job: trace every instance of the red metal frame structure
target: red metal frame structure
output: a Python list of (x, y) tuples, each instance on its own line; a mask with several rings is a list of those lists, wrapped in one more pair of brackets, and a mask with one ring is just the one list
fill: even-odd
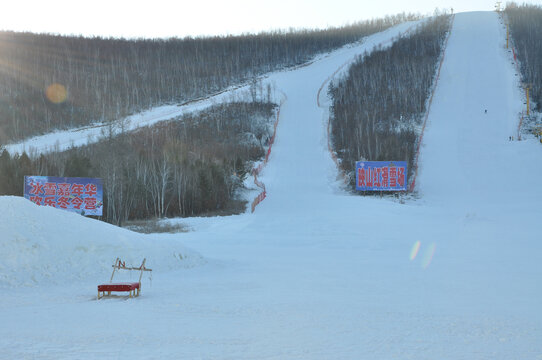
[[(105, 296), (110, 296), (112, 292), (129, 292), (129, 297), (136, 297), (140, 295), (141, 287), (141, 279), (144, 271), (152, 271), (152, 269), (147, 269), (145, 266), (146, 259), (143, 259), (142, 263), (140, 267), (126, 267), (125, 262), (121, 261), (120, 258), (117, 258), (113, 266), (112, 264), (113, 270), (109, 284), (104, 284), (98, 285), (98, 300)], [(121, 270), (136, 270), (140, 271), (139, 281), (135, 282), (113, 283), (113, 279), (116, 269)]]

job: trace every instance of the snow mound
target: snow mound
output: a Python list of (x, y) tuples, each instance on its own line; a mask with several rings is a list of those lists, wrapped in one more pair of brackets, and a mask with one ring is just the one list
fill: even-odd
[[(147, 259), (147, 267), (152, 268), (154, 273), (163, 271), (193, 267), (204, 263), (204, 259), (196, 252), (186, 248), (171, 236), (138, 234), (106, 223), (54, 208), (38, 206), (21, 197), (0, 196), (0, 208), (3, 209), (0, 223), (0, 286), (30, 286), (43, 283), (55, 283), (79, 281), (85, 280), (102, 282), (109, 279), (114, 261), (118, 256), (129, 265), (139, 266), (143, 258)], [(132, 279), (138, 277), (132, 274)]]

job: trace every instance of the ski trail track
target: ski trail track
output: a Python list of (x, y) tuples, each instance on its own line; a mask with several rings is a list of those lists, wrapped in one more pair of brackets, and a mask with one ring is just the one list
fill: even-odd
[[(516, 72), (510, 64), (511, 58), (504, 48), (504, 33), (497, 15), (493, 13), (471, 13), (460, 16), (455, 23), (447, 49), (448, 55), (444, 62), (441, 74), (441, 82), (437, 88), (433, 106), (430, 111), (428, 125), (421, 153), (420, 191), (426, 200), (461, 207), (468, 206), (489, 208), (500, 207), (515, 207), (526, 202), (538, 203), (542, 200), (540, 191), (533, 191), (539, 182), (534, 164), (540, 160), (540, 148), (532, 146), (531, 142), (509, 142), (510, 135), (517, 139), (517, 128), (523, 101)], [(476, 21), (481, 23), (477, 28), (471, 25)]]
[[(540, 220), (540, 189), (518, 186), (500, 187), (503, 181), (493, 178), (506, 161), (512, 161), (519, 175), (528, 172), (535, 178), (542, 178), (540, 167), (541, 149), (535, 141), (507, 142), (509, 132), (516, 126), (521, 100), (509, 59), (503, 47), (504, 37), (495, 13), (457, 13), (435, 93), (420, 154), (420, 169), (417, 185), (421, 199), (402, 204), (393, 200), (352, 196), (343, 191), (327, 146), (327, 98), (320, 96), (322, 108), (317, 105), (318, 90), (335, 71), (375, 44), (384, 43), (410, 27), (409, 23), (370, 37), (364, 43), (341, 49), (297, 71), (278, 73), (269, 78), (286, 95), (270, 160), (259, 175), (269, 194), (253, 214), (219, 218), (176, 219), (196, 231), (180, 234), (152, 235), (149, 241), (178, 241), (205, 256), (206, 265), (183, 270), (153, 274), (152, 287), (144, 282), (142, 296), (128, 301), (114, 299), (94, 301), (96, 284), (109, 277), (109, 273), (72, 284), (5, 289), (0, 304), (0, 359), (25, 358), (62, 359), (88, 359), (102, 357), (213, 359), (542, 359), (542, 311)], [(529, 178), (521, 181), (530, 186), (536, 181)]]
[(346, 48), (310, 65), (293, 72), (278, 74), (271, 79), (276, 87), (284, 93), (285, 99), (281, 106), (281, 116), (277, 130), (277, 136), (274, 142), (269, 164), (260, 175), (260, 179), (266, 184), (267, 199), (259, 206), (258, 211), (282, 212), (286, 209), (297, 212), (310, 203), (313, 198), (337, 193), (337, 168), (329, 153), (327, 131), (329, 99), (323, 96), (329, 83), (334, 77), (339, 76), (356, 57), (377, 47), (385, 48), (391, 45), (396, 38), (410, 32), (418, 23), (405, 23), (383, 32), (367, 37), (361, 45)]

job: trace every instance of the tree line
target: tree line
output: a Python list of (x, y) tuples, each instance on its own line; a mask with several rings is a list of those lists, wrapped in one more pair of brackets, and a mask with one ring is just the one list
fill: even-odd
[(267, 72), (304, 63), (319, 53), (329, 51), (408, 19), (413, 19), (413, 15), (402, 14), (385, 18), (360, 22), (352, 25), (321, 30), (298, 30), (269, 32), (236, 36), (158, 39), (122, 39), (8, 32), (0, 32), (0, 144), (59, 129), (71, 128), (94, 123), (114, 120), (156, 105), (167, 103), (180, 103), (209, 95), (232, 85), (244, 82)]
[(538, 112), (542, 112), (542, 6), (525, 4), (519, 6), (514, 2), (508, 3), (505, 11), (510, 27), (510, 31), (519, 60), (521, 73), (523, 82), (531, 85), (530, 95), (534, 102), (533, 106)]
[(258, 102), (234, 102), (217, 105), (199, 114), (183, 116), (177, 119), (111, 138), (105, 138), (98, 143), (58, 153), (30, 157), (26, 154), (12, 156), (5, 150), (0, 155), (0, 195), (21, 195), (24, 175), (33, 175), (71, 177), (101, 177), (104, 185), (104, 209), (103, 220), (119, 225), (127, 220), (196, 215), (219, 211), (242, 212), (247, 206), (238, 193), (251, 169), (253, 162), (263, 157), (266, 140), (270, 137), (276, 105), (262, 101)]
[(351, 185), (355, 186), (355, 161), (408, 161), (409, 178), (413, 171), (413, 162), (418, 136), (418, 130), (422, 117), (426, 110), (426, 104), (434, 79), (444, 40), (450, 28), (450, 15), (440, 14), (421, 24), (411, 36), (398, 39), (389, 49), (376, 49), (371, 53), (359, 57), (351, 67), (345, 77), (330, 85), (329, 91), (332, 98), (332, 104), (330, 114), (332, 147), (340, 160), (341, 166), (350, 179)]

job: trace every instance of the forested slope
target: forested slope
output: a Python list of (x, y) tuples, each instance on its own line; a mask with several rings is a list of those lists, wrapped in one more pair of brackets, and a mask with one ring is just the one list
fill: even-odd
[(53, 130), (85, 125), (93, 122), (113, 120), (156, 105), (172, 102), (182, 102), (205, 96), (235, 84), (243, 82), (269, 71), (300, 64), (309, 60), (318, 53), (328, 51), (405, 20), (409, 16), (402, 15), (367, 21), (344, 27), (319, 30), (280, 31), (250, 35), (219, 37), (172, 39), (142, 39), (136, 40), (72, 37), (26, 33), (0, 32), (0, 144)]
[(0, 156), (0, 195), (20, 195), (24, 175), (36, 175), (70, 177), (95, 177), (104, 179), (104, 220), (121, 225), (125, 220), (194, 215), (221, 212), (244, 212), (245, 205), (238, 195), (252, 163), (263, 156), (265, 141), (270, 135), (270, 123), (274, 115), (275, 104), (263, 102), (234, 102), (215, 106), (202, 113), (184, 116), (152, 127), (146, 127), (134, 132), (106, 139), (91, 145), (73, 148), (65, 152), (42, 155), (38, 158), (30, 158), (25, 154), (12, 156), (5, 150)]
[(450, 15), (439, 15), (424, 23), (410, 36), (399, 39), (389, 49), (383, 50), (376, 49), (371, 53), (361, 57), (353, 64), (344, 78), (330, 86), (330, 93), (333, 101), (331, 111), (331, 140), (341, 162), (341, 166), (348, 175), (353, 186), (355, 178), (354, 174), (355, 162), (360, 160), (379, 161), (408, 161), (409, 174), (413, 169), (412, 164), (419, 133), (418, 129), (423, 115), (426, 110), (426, 104), (433, 82), (444, 39), (450, 27)]
[(531, 85), (530, 96), (534, 101), (533, 108), (542, 113), (542, 6), (538, 5), (530, 5), (526, 4), (518, 6), (514, 3), (507, 3), (506, 14), (510, 27), (510, 31), (520, 64), (520, 68), (523, 82)]

